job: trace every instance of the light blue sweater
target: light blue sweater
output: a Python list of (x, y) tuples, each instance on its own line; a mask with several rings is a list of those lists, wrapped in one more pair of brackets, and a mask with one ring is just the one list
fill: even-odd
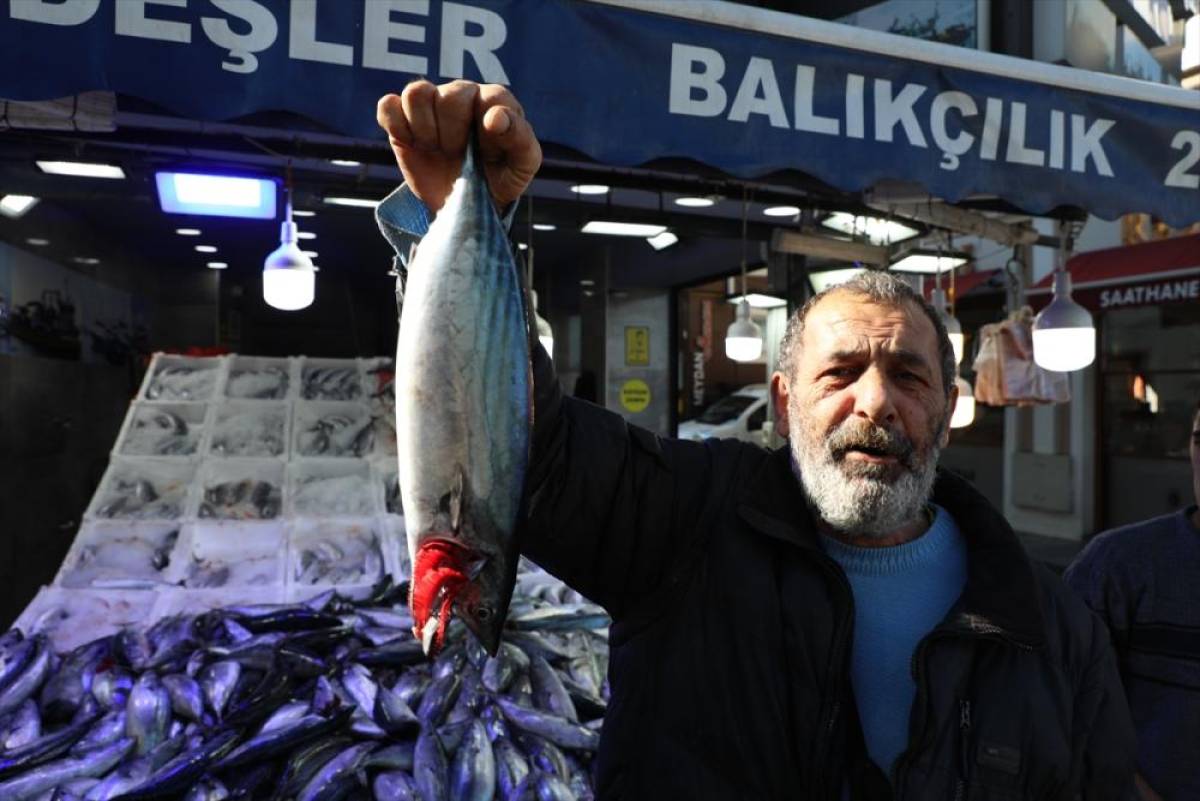
[(826, 552), (842, 567), (852, 587), (856, 611), (851, 670), (852, 684), (868, 752), (873, 761), (889, 774), (895, 760), (907, 748), (909, 719), (916, 689), (911, 667), (912, 654), (919, 641), (941, 622), (962, 592), (966, 579), (966, 545), (954, 519), (943, 508), (935, 506), (936, 515), (932, 526), (917, 539), (899, 546), (872, 548), (853, 547), (828, 537), (821, 537)]

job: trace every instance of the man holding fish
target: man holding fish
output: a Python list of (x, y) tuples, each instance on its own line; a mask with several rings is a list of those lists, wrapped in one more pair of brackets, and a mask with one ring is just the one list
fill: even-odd
[[(453, 612), (494, 651), (507, 607), (518, 549), (611, 613), (611, 691), (596, 774), (599, 798), (676, 799), (927, 799), (1123, 799), (1132, 787), (1133, 730), (1104, 626), (1050, 572), (1031, 562), (1003, 517), (965, 481), (936, 468), (956, 396), (951, 343), (935, 312), (901, 280), (875, 272), (815, 296), (790, 319), (771, 386), (777, 429), (789, 443), (773, 453), (739, 441), (686, 442), (661, 439), (605, 409), (562, 395), (547, 354), (519, 330), (512, 308), (525, 302), (523, 279), (496, 243), (496, 231), (540, 167), (541, 149), (518, 101), (502, 86), (417, 81), (377, 105), (406, 184), (379, 207), (380, 224), (408, 270), (396, 367), (402, 485), (413, 563), (413, 615), (427, 651), (439, 649)], [(451, 302), (434, 285), (471, 274), (456, 294), (477, 296), (468, 312), (416, 309)], [(508, 355), (471, 356), (471, 342)], [(429, 374), (454, 400), (424, 389)]]

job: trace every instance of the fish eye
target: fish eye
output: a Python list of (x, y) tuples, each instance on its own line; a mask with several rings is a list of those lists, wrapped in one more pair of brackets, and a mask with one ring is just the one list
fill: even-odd
[(479, 606), (474, 611), (475, 617), (481, 622), (486, 622), (491, 619), (493, 613), (490, 607), (484, 606)]

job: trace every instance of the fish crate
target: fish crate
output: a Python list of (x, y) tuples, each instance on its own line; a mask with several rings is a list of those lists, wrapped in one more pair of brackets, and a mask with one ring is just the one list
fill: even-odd
[(173, 562), (177, 559), (181, 527), (179, 523), (148, 523), (102, 521), (83, 524), (71, 547), (53, 584), (67, 588), (122, 589), (153, 589), (167, 582)]
[(381, 579), (387, 569), (384, 557), (383, 537), (376, 518), (360, 519), (298, 520), (293, 522), (289, 535), (289, 558), (288, 581), (289, 588), (301, 587), (320, 588), (373, 585)]
[(391, 515), (380, 516), (379, 523), (380, 529), (383, 533), (383, 548), (387, 571), (396, 583), (409, 580), (411, 576), (411, 566), (404, 518)]
[(65, 653), (81, 645), (112, 634), (127, 626), (144, 626), (157, 600), (157, 592), (153, 590), (69, 589), (58, 587), (43, 587), (13, 625), (28, 636), (40, 633), (47, 637), (57, 652)]
[(377, 486), (372, 477), (369, 462), (359, 459), (314, 459), (288, 464), (288, 515), (293, 518), (367, 517), (379, 514), (381, 510)]
[(395, 402), (395, 360), (391, 357), (381, 357), (362, 358), (361, 365), (365, 384), (366, 398), (367, 402), (371, 404), (373, 411), (379, 411), (394, 414)]
[(150, 614), (151, 622), (178, 615), (199, 615), (218, 609), (237, 606), (277, 605), (287, 602), (286, 590), (282, 584), (264, 586), (228, 586), (217, 589), (190, 589), (183, 587), (167, 587), (157, 591), (157, 601)]
[(291, 421), (290, 404), (282, 402), (240, 400), (214, 404), (209, 424), (210, 434), (206, 446), (205, 455), (212, 458), (256, 458), (287, 459)]
[(193, 357), (159, 353), (154, 354), (138, 395), (139, 400), (170, 402), (208, 402), (217, 397), (217, 388), (223, 377), (224, 357)]
[(195, 502), (195, 519), (206, 520), (255, 521), (274, 520), (284, 515), (286, 487), (284, 462), (277, 459), (244, 459), (209, 459), (204, 461), (200, 470), (200, 479)]
[(366, 404), (353, 402), (309, 401), (298, 401), (294, 404), (291, 431), (292, 442), (291, 459), (319, 458), (347, 458), (366, 459), (374, 453), (378, 418), (373, 415)]
[(229, 356), (220, 397), (230, 400), (263, 401), (287, 401), (296, 398), (299, 381), (299, 363), (297, 359), (249, 356), (236, 354)]
[(403, 510), (398, 482), (399, 471), (396, 459), (371, 459), (372, 478), (377, 491), (377, 495), (382, 513), (390, 517), (403, 517)]
[(281, 597), (285, 579), (287, 540), (286, 528), (283, 522), (250, 522), (225, 520), (213, 522), (197, 522), (185, 526), (178, 556), (175, 560), (169, 582), (191, 590), (222, 590), (226, 588), (251, 587), (268, 589), (275, 588)]
[(159, 402), (134, 401), (130, 406), (118, 437), (112, 456), (159, 457), (179, 458), (198, 457), (203, 451), (207, 435), (209, 403)]
[(194, 461), (156, 457), (134, 458), (113, 458), (85, 514), (85, 520), (113, 519), (119, 520), (166, 521), (182, 520), (193, 513), (193, 497), (192, 486), (198, 465)]
[(367, 388), (359, 359), (326, 359), (303, 357), (299, 365), (299, 375), (298, 398), (302, 400), (341, 401), (364, 401), (367, 396)]

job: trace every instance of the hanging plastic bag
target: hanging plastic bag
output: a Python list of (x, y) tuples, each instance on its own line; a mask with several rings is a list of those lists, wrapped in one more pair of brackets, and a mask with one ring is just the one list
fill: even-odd
[(985, 326), (981, 331), (981, 348), (974, 364), (977, 375), (976, 400), (991, 405), (1024, 406), (1067, 402), (1071, 399), (1067, 374), (1044, 370), (1033, 361), (1032, 331), (1033, 313), (1029, 307), (1023, 307), (1002, 323)]

